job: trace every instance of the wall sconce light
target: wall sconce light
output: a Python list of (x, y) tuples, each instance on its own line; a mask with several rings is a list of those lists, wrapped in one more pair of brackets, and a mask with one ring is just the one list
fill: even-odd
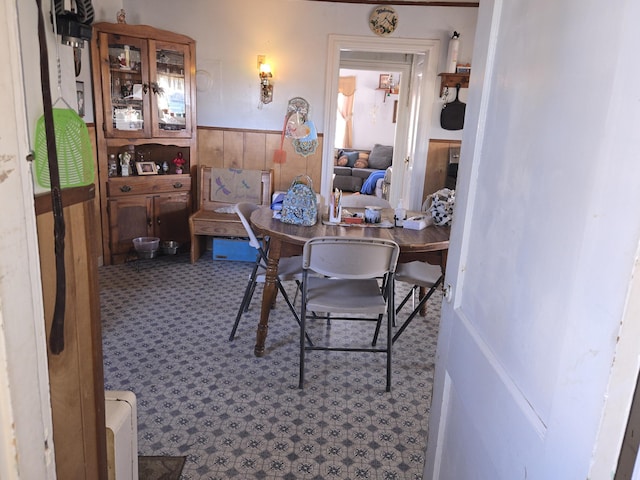
[(265, 56), (259, 54), (258, 59), (258, 63), (260, 83), (260, 100), (261, 104), (267, 104), (273, 101), (273, 86), (271, 81), (273, 74), (272, 76), (271, 68), (269, 64), (265, 62)]

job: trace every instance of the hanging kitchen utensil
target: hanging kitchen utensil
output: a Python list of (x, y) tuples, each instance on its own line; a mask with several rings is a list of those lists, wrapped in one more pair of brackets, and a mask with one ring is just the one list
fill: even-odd
[(444, 104), (441, 113), (440, 119), (441, 127), (446, 130), (459, 130), (463, 129), (466, 104), (459, 100), (459, 92), (462, 85), (458, 84), (456, 86), (456, 96), (454, 101)]
[(44, 116), (47, 144), (49, 172), (51, 187), (52, 206), (54, 221), (54, 227), (56, 278), (56, 290), (55, 303), (49, 339), (49, 347), (53, 354), (60, 354), (64, 349), (64, 325), (66, 294), (66, 280), (64, 260), (64, 252), (65, 226), (59, 175), (54, 126), (53, 109), (49, 79), (48, 56), (44, 23), (41, 0), (36, 0), (38, 12), (38, 31), (42, 89)]

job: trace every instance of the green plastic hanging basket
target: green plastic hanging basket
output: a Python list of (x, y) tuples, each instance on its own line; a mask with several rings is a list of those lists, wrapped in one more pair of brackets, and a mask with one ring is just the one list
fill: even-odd
[[(76, 187), (92, 184), (94, 180), (94, 169), (93, 152), (88, 131), (86, 124), (74, 110), (54, 108), (53, 113), (56, 144), (61, 188)], [(44, 116), (40, 116), (36, 126), (35, 141), (35, 177), (38, 185), (45, 188), (51, 188), (49, 172), (47, 146)]]

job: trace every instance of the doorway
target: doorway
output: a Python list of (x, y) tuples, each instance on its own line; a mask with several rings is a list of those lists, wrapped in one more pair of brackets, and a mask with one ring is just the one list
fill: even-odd
[[(393, 145), (395, 140), (397, 111), (399, 102), (399, 92), (403, 85), (401, 74), (396, 69), (368, 68), (353, 67), (350, 63), (341, 60), (340, 77), (342, 81), (336, 111), (336, 128), (333, 147), (337, 149), (345, 149), (368, 150), (376, 143), (384, 145)], [(388, 78), (393, 80), (392, 86), (385, 90), (381, 86)]]
[[(332, 187), (333, 167), (333, 147), (335, 143), (336, 121), (336, 107), (338, 99), (338, 85), (341, 66), (351, 68), (355, 66), (372, 70), (393, 70), (399, 68), (406, 80), (406, 87), (400, 90), (393, 160), (393, 173), (389, 200), (393, 206), (402, 198), (407, 208), (420, 210), (422, 202), (422, 190), (426, 168), (426, 159), (428, 148), (428, 136), (419, 134), (430, 130), (430, 110), (434, 100), (436, 68), (440, 40), (372, 38), (336, 35), (329, 35), (327, 79), (326, 80), (324, 140), (322, 176), (322, 196), (327, 199)], [(411, 56), (410, 65), (403, 66), (396, 61), (390, 60), (394, 55)]]

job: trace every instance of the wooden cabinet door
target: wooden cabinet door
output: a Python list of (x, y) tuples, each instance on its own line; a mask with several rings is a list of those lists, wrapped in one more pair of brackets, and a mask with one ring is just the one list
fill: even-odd
[(151, 129), (153, 137), (179, 137), (190, 138), (192, 134), (191, 115), (190, 111), (192, 107), (191, 74), (192, 67), (191, 50), (189, 45), (185, 44), (167, 42), (149, 39), (150, 62), (151, 107), (152, 121)]
[(109, 199), (108, 207), (109, 211), (109, 221), (111, 236), (111, 251), (112, 255), (123, 254), (129, 253), (133, 248), (133, 244), (132, 240), (137, 237), (148, 236), (153, 236), (154, 231), (153, 224), (153, 196), (133, 196), (129, 197), (118, 197)]
[(106, 33), (99, 33), (99, 44), (101, 64), (101, 78), (103, 91), (104, 131), (106, 137), (147, 138), (151, 133), (149, 63), (148, 44), (147, 40), (118, 34)]
[(188, 243), (190, 239), (188, 220), (191, 209), (191, 195), (188, 193), (176, 193), (174, 194), (162, 194), (154, 198), (154, 228), (155, 236), (159, 237), (162, 241), (167, 241), (172, 240), (177, 241), (182, 245)]

